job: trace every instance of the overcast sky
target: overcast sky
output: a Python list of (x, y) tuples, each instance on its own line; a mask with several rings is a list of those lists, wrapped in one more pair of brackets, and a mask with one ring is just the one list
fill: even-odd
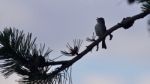
[[(94, 31), (94, 27), (96, 23), (96, 17), (104, 17), (105, 19), (107, 28), (109, 28), (121, 21), (123, 17), (131, 16), (135, 15), (141, 12), (139, 5), (128, 5), (125, 0), (0, 0), (0, 30), (2, 30), (6, 27), (13, 27), (17, 28), (26, 32), (33, 32), (34, 37), (38, 37), (37, 43), (44, 43), (55, 51), (51, 54), (54, 56), (60, 55), (60, 50), (64, 50), (66, 43), (71, 41), (76, 38), (85, 40), (82, 47), (85, 48), (89, 43), (85, 41), (86, 37), (91, 36)], [(93, 51), (89, 53), (73, 65), (73, 71), (72, 75), (74, 84), (150, 84), (150, 51), (149, 53), (150, 47), (150, 36), (147, 30), (146, 22), (147, 18), (145, 18), (137, 21), (136, 22), (133, 27), (128, 30), (120, 29), (114, 32), (113, 33), (114, 37), (112, 41), (106, 40), (108, 49), (104, 50), (100, 49), (97, 53), (94, 48)], [(0, 84), (18, 84), (14, 81), (18, 79), (18, 76), (14, 74), (10, 78), (6, 79), (1, 75), (0, 78)]]

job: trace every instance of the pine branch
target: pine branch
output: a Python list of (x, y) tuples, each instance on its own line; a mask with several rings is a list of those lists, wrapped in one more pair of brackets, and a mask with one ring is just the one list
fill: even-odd
[(143, 11), (146, 10), (150, 9), (150, 0), (127, 0), (129, 4), (137, 3), (141, 3), (143, 5), (141, 7)]
[(66, 61), (52, 62), (48, 64), (55, 64), (53, 65), (57, 64), (61, 64), (63, 65), (59, 67), (54, 71), (49, 74), (49, 77), (53, 77), (59, 73), (67, 68), (69, 68), (71, 66), (85, 55), (92, 50), (95, 46), (99, 44), (102, 40), (113, 32), (117, 30), (118, 30), (118, 29), (123, 27), (124, 29), (128, 29), (129, 28), (133, 25), (136, 20), (143, 18), (150, 14), (150, 10), (146, 10), (141, 13), (134, 16), (125, 18), (119, 23), (107, 30), (107, 31), (103, 37), (101, 38), (99, 38), (89, 45), (88, 45), (86, 49), (77, 55), (77, 56), (70, 60)]
[(35, 45), (36, 38), (34, 39), (32, 39), (32, 33), (28, 33), (26, 36), (23, 31), (20, 31), (17, 29), (6, 28), (2, 31), (0, 31), (0, 61), (3, 63), (0, 63), (0, 71), (6, 78), (10, 76), (11, 74), (16, 73), (24, 78), (26, 76), (28, 76), (28, 78), (39, 79), (36, 77), (43, 75), (43, 74), (46, 75), (46, 72), (49, 71), (49, 66), (42, 66), (50, 59), (47, 59), (52, 50), (48, 49), (49, 50), (45, 51), (45, 44), (43, 47), (41, 44), (40, 48), (37, 48), (36, 43)]

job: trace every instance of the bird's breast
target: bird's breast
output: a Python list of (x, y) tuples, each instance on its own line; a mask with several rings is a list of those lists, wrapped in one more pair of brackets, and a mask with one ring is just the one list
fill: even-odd
[(95, 32), (97, 36), (103, 36), (104, 35), (106, 31), (105, 26), (98, 24), (96, 24), (95, 27)]

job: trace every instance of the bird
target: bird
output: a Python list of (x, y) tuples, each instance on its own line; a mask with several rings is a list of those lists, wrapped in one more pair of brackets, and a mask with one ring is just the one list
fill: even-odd
[[(95, 26), (95, 30), (96, 36), (100, 37), (98, 38), (102, 37), (104, 37), (102, 36), (106, 33), (106, 29), (105, 22), (104, 18), (101, 17), (96, 19), (97, 20), (97, 24)], [(107, 47), (105, 41), (105, 37), (102, 41), (102, 48), (107, 49)], [(97, 51), (98, 49), (98, 44), (97, 46)]]

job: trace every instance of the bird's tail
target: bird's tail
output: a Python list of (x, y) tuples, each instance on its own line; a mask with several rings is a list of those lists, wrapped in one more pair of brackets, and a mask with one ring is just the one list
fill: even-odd
[(96, 51), (100, 50), (99, 49), (99, 44), (97, 44), (97, 48)]
[(105, 40), (106, 39), (102, 40), (102, 48), (107, 49), (106, 42), (105, 44)]

